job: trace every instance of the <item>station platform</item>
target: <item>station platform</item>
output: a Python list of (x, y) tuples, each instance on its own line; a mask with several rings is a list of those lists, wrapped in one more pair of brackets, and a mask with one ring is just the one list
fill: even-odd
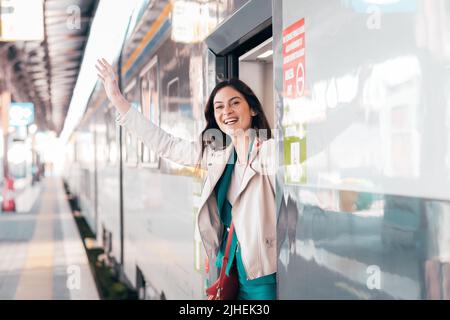
[(0, 299), (8, 300), (12, 299), (27, 300), (31, 299), (46, 300), (98, 300), (99, 296), (82, 241), (65, 195), (62, 181), (59, 177), (47, 176), (32, 187), (23, 188), (16, 196), (17, 213), (0, 212)]

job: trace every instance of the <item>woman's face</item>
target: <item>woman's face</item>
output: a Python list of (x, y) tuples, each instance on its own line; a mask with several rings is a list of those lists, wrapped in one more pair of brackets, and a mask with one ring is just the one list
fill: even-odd
[(220, 129), (227, 134), (231, 136), (235, 136), (251, 128), (252, 118), (256, 113), (251, 109), (243, 95), (232, 87), (228, 86), (221, 89), (217, 92), (214, 98), (214, 113), (215, 119)]

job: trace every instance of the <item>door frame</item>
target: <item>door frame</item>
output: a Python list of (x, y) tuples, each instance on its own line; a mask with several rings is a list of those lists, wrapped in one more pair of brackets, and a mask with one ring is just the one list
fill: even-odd
[(272, 36), (272, 0), (250, 0), (243, 6), (225, 21), (212, 33), (205, 39), (208, 49), (215, 55), (216, 78), (216, 82), (233, 77), (239, 77), (239, 57), (246, 52), (252, 49)]

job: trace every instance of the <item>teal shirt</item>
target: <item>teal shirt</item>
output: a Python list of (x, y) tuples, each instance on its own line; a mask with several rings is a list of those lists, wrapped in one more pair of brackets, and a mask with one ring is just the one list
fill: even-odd
[[(234, 230), (232, 237), (230, 248), (229, 260), (226, 269), (226, 274), (229, 275), (229, 272), (235, 260), (238, 273), (239, 283), (239, 292), (238, 299), (245, 300), (271, 300), (276, 299), (276, 275), (275, 273), (251, 280), (248, 280), (242, 259), (238, 241), (235, 231)], [(232, 175), (237, 157), (235, 149), (231, 156), (233, 160), (228, 162), (222, 176), (219, 180), (215, 189), (218, 209), (221, 220), (225, 227), (221, 244), (216, 261), (216, 267), (221, 268), (227, 240), (229, 234), (228, 229), (231, 224), (231, 216), (232, 207), (227, 198), (228, 189), (230, 184)]]

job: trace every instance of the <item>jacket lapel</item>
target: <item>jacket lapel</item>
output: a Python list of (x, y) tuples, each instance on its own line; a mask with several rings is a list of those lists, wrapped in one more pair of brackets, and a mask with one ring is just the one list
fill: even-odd
[(227, 163), (233, 150), (233, 146), (231, 143), (225, 150), (221, 151), (217, 151), (211, 160), (208, 164), (207, 176), (203, 187), (200, 205), (201, 209), (213, 191), (224, 170)]
[(238, 192), (237, 197), (239, 197), (239, 196), (247, 186), (250, 181), (256, 173), (256, 172), (253, 168), (253, 162), (258, 154), (259, 150), (261, 146), (261, 141), (257, 138), (256, 137), (255, 143), (250, 154), (249, 161), (249, 163), (243, 177), (241, 185)]

